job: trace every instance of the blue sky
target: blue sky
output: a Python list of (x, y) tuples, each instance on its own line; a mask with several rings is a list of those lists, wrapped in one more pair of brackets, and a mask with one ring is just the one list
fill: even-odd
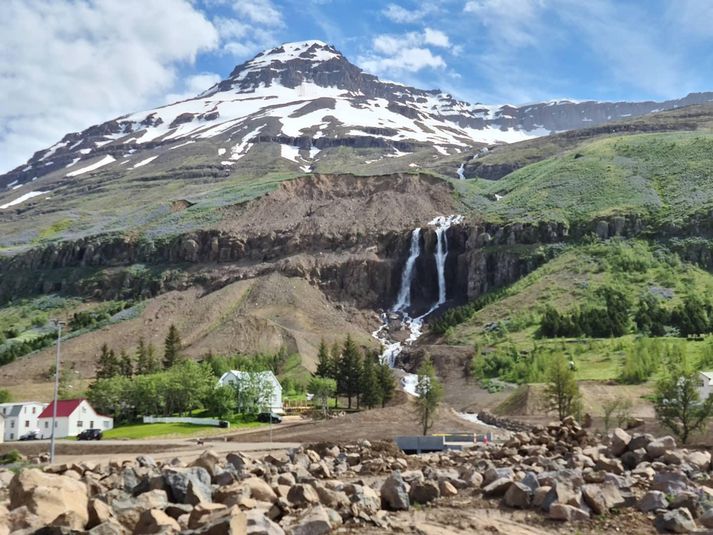
[(0, 9), (0, 120), (0, 172), (10, 169), (70, 132), (127, 113), (197, 94), (261, 50), (289, 41), (319, 39), (334, 45), (354, 63), (384, 78), (426, 88), (441, 88), (465, 100), (490, 104), (523, 103), (559, 98), (610, 100), (674, 99), (693, 91), (713, 90), (713, 0), (451, 0), (378, 2), (367, 0), (1, 0)]

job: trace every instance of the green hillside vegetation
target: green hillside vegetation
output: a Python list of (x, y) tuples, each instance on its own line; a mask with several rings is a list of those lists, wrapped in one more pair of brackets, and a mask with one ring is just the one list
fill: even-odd
[[(513, 383), (542, 382), (547, 363), (555, 354), (564, 354), (572, 361), (579, 380), (616, 380), (623, 383), (639, 383), (648, 380), (668, 361), (680, 359), (684, 352), (701, 368), (713, 368), (713, 336), (681, 336), (682, 316), (695, 304), (700, 305), (701, 326), (683, 334), (702, 335), (713, 332), (713, 308), (706, 299), (713, 289), (713, 275), (680, 259), (661, 245), (632, 240), (613, 241), (569, 246), (557, 257), (511, 286), (480, 300), (480, 306), (451, 310), (432, 326), (432, 332), (442, 332), (445, 343), (476, 346), (475, 373), (482, 378), (497, 378)], [(622, 330), (602, 333), (597, 337), (580, 332), (572, 336), (555, 337), (543, 332), (543, 318), (553, 310), (562, 317), (584, 316), (602, 318), (607, 326), (617, 315), (606, 310), (608, 294), (616, 295), (626, 305), (621, 320)], [(659, 329), (652, 329), (651, 323), (642, 322), (642, 310), (654, 302), (666, 319)]]
[[(585, 220), (616, 214), (638, 214), (659, 219), (679, 219), (713, 205), (713, 134), (701, 132), (679, 132), (660, 134), (642, 134), (601, 138), (580, 145), (548, 159), (526, 166), (497, 181), (480, 180), (458, 181), (454, 183), (464, 202), (473, 208), (493, 218), (505, 220)], [(503, 197), (496, 201), (496, 194)]]

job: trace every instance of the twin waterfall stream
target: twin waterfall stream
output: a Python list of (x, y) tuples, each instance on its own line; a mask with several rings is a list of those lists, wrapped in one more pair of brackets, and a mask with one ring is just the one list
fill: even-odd
[[(412, 317), (407, 310), (411, 307), (411, 289), (414, 278), (414, 270), (417, 258), (421, 255), (421, 227), (412, 230), (410, 252), (402, 273), (401, 283), (396, 302), (390, 310), (382, 314), (382, 326), (371, 334), (382, 344), (383, 351), (380, 357), (382, 362), (387, 362), (391, 368), (395, 367), (397, 357), (403, 349), (403, 345), (410, 345), (421, 336), (424, 319), (446, 302), (446, 287), (445, 266), (448, 253), (448, 242), (446, 232), (450, 227), (463, 221), (463, 215), (452, 215), (448, 216), (439, 216), (427, 224), (434, 227), (437, 239), (435, 255), (438, 289), (438, 299), (430, 306), (426, 312), (416, 317)], [(390, 335), (389, 328), (390, 321), (394, 315), (399, 317), (401, 324), (409, 330), (409, 336), (403, 343), (393, 339)], [(416, 374), (405, 374), (401, 382), (404, 390), (411, 395), (416, 395), (415, 390), (417, 379)]]

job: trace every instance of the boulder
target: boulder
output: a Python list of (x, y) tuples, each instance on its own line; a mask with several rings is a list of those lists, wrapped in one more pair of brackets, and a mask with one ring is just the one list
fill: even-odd
[(224, 514), (228, 509), (224, 504), (208, 503), (202, 503), (195, 506), (189, 514), (188, 523), (188, 527), (192, 529), (198, 528), (202, 525), (207, 523), (211, 517)]
[(608, 513), (610, 509), (624, 505), (625, 501), (622, 496), (618, 488), (612, 482), (608, 482), (601, 485), (593, 484), (584, 485), (581, 490), (584, 501), (592, 510), (595, 514), (600, 515)]
[(439, 488), (441, 496), (448, 497), (457, 495), (458, 491), (454, 485), (450, 481), (442, 480), (439, 484)]
[(494, 497), (500, 496), (504, 495), (509, 487), (513, 482), (511, 477), (503, 477), (495, 480), (483, 487), (483, 491), (484, 495)]
[(409, 496), (411, 502), (422, 504), (428, 503), (436, 499), (440, 496), (440, 491), (438, 486), (435, 482), (428, 481), (424, 482), (417, 482), (411, 485)]
[(555, 520), (568, 521), (578, 521), (587, 520), (589, 517), (589, 513), (582, 509), (567, 504), (557, 503), (553, 503), (549, 510), (550, 517)]
[(247, 519), (245, 514), (241, 512), (238, 506), (234, 506), (230, 508), (209, 516), (204, 519), (204, 523), (199, 527), (189, 531), (183, 531), (183, 533), (187, 533), (195, 535), (245, 535), (247, 532)]
[(107, 503), (97, 498), (93, 498), (89, 503), (88, 510), (88, 522), (87, 527), (92, 528), (109, 520), (114, 517), (112, 509)]
[(410, 506), (407, 484), (403, 480), (399, 471), (394, 471), (384, 482), (381, 488), (381, 494), (382, 506), (388, 510), (408, 510)]
[(207, 470), (202, 467), (191, 467), (189, 468), (170, 468), (164, 469), (163, 478), (166, 486), (169, 490), (169, 500), (176, 503), (189, 503), (193, 505), (202, 501), (212, 501), (211, 477)]
[(713, 528), (713, 508), (708, 508), (698, 520), (703, 526), (710, 529)]
[(23, 469), (12, 478), (9, 487), (10, 509), (26, 506), (28, 511), (36, 515), (46, 524), (50, 524), (60, 515), (66, 512), (76, 513), (77, 522), (81, 524), (80, 528), (84, 528), (89, 521), (87, 488), (85, 484), (65, 476), (46, 474), (37, 469)]
[(671, 435), (658, 438), (653, 440), (646, 445), (646, 449), (648, 456), (652, 459), (656, 459), (662, 456), (667, 452), (676, 449), (676, 441)]
[(689, 510), (685, 508), (679, 508), (670, 511), (660, 512), (655, 519), (655, 528), (661, 532), (680, 533), (688, 533), (696, 530), (696, 525)]
[(134, 529), (133, 533), (137, 535), (162, 533), (177, 533), (181, 531), (180, 526), (177, 521), (169, 516), (161, 510), (151, 509), (141, 513), (138, 523)]
[(260, 510), (253, 510), (246, 513), (247, 525), (247, 535), (284, 535), (284, 530), (277, 524), (271, 520)]
[(194, 461), (189, 466), (196, 467), (201, 467), (205, 469), (210, 475), (215, 475), (220, 465), (221, 460), (217, 453), (211, 450), (207, 450), (202, 452), (200, 456)]
[(620, 428), (615, 428), (612, 434), (611, 441), (609, 448), (611, 454), (617, 457), (621, 456), (627, 449), (632, 437), (625, 431)]
[(117, 520), (111, 519), (90, 529), (87, 533), (93, 535), (126, 535), (127, 531)]
[(320, 498), (315, 488), (310, 485), (298, 484), (290, 488), (287, 497), (290, 503), (298, 507), (306, 507), (313, 504), (320, 504)]
[(711, 453), (708, 451), (693, 451), (685, 455), (685, 461), (687, 462), (698, 470), (706, 472), (710, 469), (711, 463)]
[(508, 488), (504, 496), (504, 502), (506, 506), (516, 508), (526, 508), (531, 504), (533, 492), (531, 488), (521, 482), (513, 482)]
[(249, 490), (249, 495), (256, 500), (264, 502), (274, 503), (277, 499), (277, 495), (269, 484), (260, 478), (254, 477), (250, 477), (241, 482), (241, 485)]
[(332, 529), (338, 527), (341, 523), (341, 519), (338, 514), (330, 514), (329, 509), (319, 505), (305, 511), (299, 518), (287, 531), (288, 535), (322, 535), (330, 533)]
[(636, 505), (638, 509), (643, 512), (650, 512), (659, 509), (668, 509), (668, 501), (664, 493), (656, 490), (652, 490), (643, 495)]

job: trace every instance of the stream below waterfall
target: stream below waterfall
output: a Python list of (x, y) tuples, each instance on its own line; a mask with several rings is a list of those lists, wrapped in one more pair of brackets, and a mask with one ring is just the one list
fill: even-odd
[[(421, 335), (425, 318), (446, 302), (447, 294), (445, 268), (448, 251), (447, 231), (452, 225), (460, 224), (464, 217), (460, 215), (438, 216), (427, 224), (434, 227), (437, 239), (435, 255), (438, 291), (438, 299), (429, 307), (426, 312), (416, 317), (412, 317), (408, 311), (411, 305), (411, 289), (414, 278), (414, 270), (417, 258), (421, 255), (421, 227), (412, 230), (409, 255), (403, 269), (400, 286), (396, 302), (389, 311), (381, 314), (382, 326), (371, 334), (382, 344), (383, 350), (379, 360), (388, 363), (393, 369), (396, 365), (397, 358), (405, 346), (409, 346), (416, 342)], [(401, 384), (403, 390), (412, 395), (416, 396), (417, 374), (404, 372)], [(398, 322), (409, 331), (409, 335), (403, 343), (391, 337), (390, 328), (392, 321)]]

